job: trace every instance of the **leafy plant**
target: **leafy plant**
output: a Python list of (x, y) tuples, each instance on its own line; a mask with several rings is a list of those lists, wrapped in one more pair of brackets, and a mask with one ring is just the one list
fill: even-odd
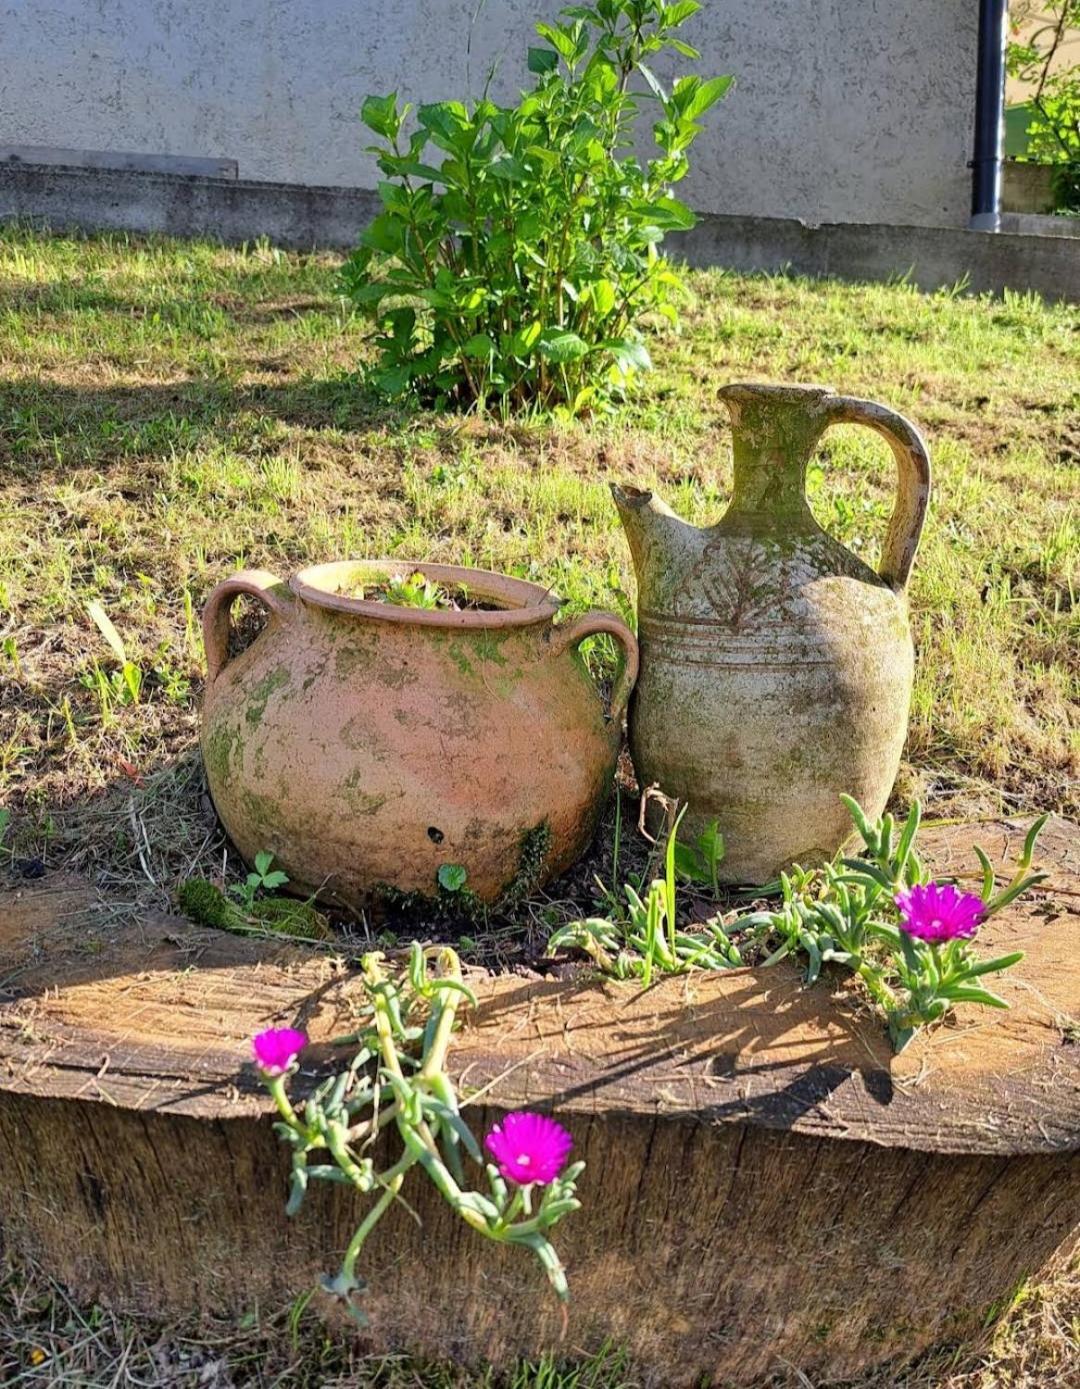
[[(654, 320), (675, 324), (682, 281), (656, 249), (667, 231), (693, 227), (695, 216), (670, 190), (689, 170), (687, 151), (702, 128), (698, 121), (727, 91), (731, 78), (682, 75), (668, 89), (648, 64), (667, 49), (692, 60), (700, 55), (676, 33), (701, 7), (697, 0), (598, 0), (562, 10), (559, 22), (535, 25), (544, 46), (530, 48), (527, 62), (536, 82), (515, 107), (499, 107), (486, 96), (469, 106), (456, 100), (421, 105), (408, 132), (409, 105), (399, 105), (397, 94), (367, 97), (360, 117), (381, 142), (369, 147), (386, 179), (378, 188), (383, 205), (342, 274), (344, 291), (375, 325), (379, 362), (369, 379), (388, 396), (414, 395), (424, 402), (482, 406), (495, 402), (505, 412), (559, 406), (577, 415), (622, 392), (635, 373), (651, 366), (642, 328)], [(636, 126), (647, 105), (656, 113), (652, 136), (660, 153), (642, 164), (633, 152)]]
[[(872, 824), (852, 797), (843, 797), (865, 848), (859, 857), (843, 857), (817, 870), (794, 869), (780, 878), (780, 908), (751, 914), (727, 927), (732, 934), (764, 932), (779, 942), (765, 963), (799, 952), (807, 957), (807, 983), (815, 983), (824, 965), (831, 962), (853, 971), (884, 1014), (894, 1046), (902, 1049), (921, 1025), (941, 1019), (958, 1001), (1003, 1008), (1008, 1005), (973, 981), (1009, 967), (1023, 958), (1018, 952), (987, 961), (973, 955), (969, 937), (958, 935), (938, 941), (919, 939), (917, 924), (905, 913), (901, 900), (910, 890), (933, 882), (914, 848), (922, 811), (917, 801), (899, 828), (889, 814)], [(967, 893), (972, 929), (1044, 879), (1046, 874), (1030, 872), (1037, 837), (1047, 817), (1043, 815), (1031, 826), (1017, 870), (1000, 893), (988, 857), (979, 847), (975, 851), (983, 871), (983, 891), (979, 898)]]
[(675, 871), (678, 878), (683, 881), (708, 886), (716, 897), (719, 893), (718, 871), (725, 854), (724, 836), (719, 832), (718, 820), (713, 820), (706, 826), (693, 845), (675, 842)]
[(389, 602), (402, 606), (431, 610), (447, 605), (447, 596), (444, 590), (420, 571), (416, 571), (408, 576), (394, 576), (387, 583), (387, 597)]
[(143, 669), (129, 659), (123, 639), (100, 603), (93, 599), (87, 605), (87, 612), (108, 644), (120, 665), (120, 670), (106, 673), (97, 662), (80, 678), (83, 685), (97, 694), (103, 722), (109, 722), (114, 704), (139, 705), (143, 682)]
[(1070, 210), (1080, 209), (1080, 63), (1064, 64), (1059, 59), (1071, 32), (1080, 31), (1080, 0), (1042, 0), (1038, 7), (1026, 6), (1013, 18), (1015, 28), (1022, 19), (1039, 19), (1025, 42), (1010, 42), (1007, 48), (1007, 66), (1009, 75), (1035, 87), (1029, 102), (1033, 117), (1028, 127), (1029, 158), (1055, 166), (1054, 191), (1059, 207)]
[(449, 893), (457, 893), (461, 891), (467, 880), (467, 871), (463, 866), (449, 863), (444, 863), (438, 867), (437, 878), (439, 887)]
[[(887, 814), (872, 824), (853, 798), (843, 797), (865, 847), (859, 857), (842, 857), (816, 870), (795, 866), (760, 893), (780, 895), (779, 905), (725, 920), (720, 914), (690, 933), (678, 931), (675, 883), (680, 856), (677, 835), (681, 812), (669, 834), (665, 854), (665, 879), (653, 881), (644, 904), (632, 885), (624, 885), (628, 910), (572, 922), (556, 931), (549, 940), (548, 954), (570, 947), (585, 951), (603, 972), (617, 978), (639, 978), (646, 986), (654, 973), (682, 973), (692, 969), (725, 969), (756, 961), (769, 966), (790, 955), (806, 957), (806, 983), (815, 983), (828, 963), (853, 971), (882, 1013), (895, 1048), (902, 1049), (920, 1026), (939, 1020), (960, 1001), (1004, 1009), (1008, 1005), (980, 981), (1019, 962), (1022, 951), (984, 960), (975, 955), (970, 942), (980, 924), (1045, 879), (1046, 874), (1031, 871), (1036, 841), (1047, 816), (1033, 822), (1012, 878), (1000, 889), (991, 863), (982, 848), (974, 848), (982, 871), (982, 894), (965, 894), (932, 881), (915, 848), (922, 810), (916, 801), (901, 827)], [(706, 870), (714, 881), (717, 858), (709, 863), (707, 852), (723, 842), (712, 825), (699, 842), (688, 878), (698, 882)]]
[(11, 664), (16, 678), (21, 680), (23, 674), (17, 639), (12, 635), (7, 635), (3, 640), (0, 649)]
[[(363, 957), (361, 975), (363, 991), (357, 1030), (332, 1044), (353, 1051), (347, 1066), (320, 1083), (304, 1104), (294, 1107), (286, 1091), (286, 1075), (307, 1038), (290, 1030), (276, 1030), (253, 1039), (257, 1062), (282, 1119), (275, 1129), (293, 1152), (289, 1215), (299, 1211), (312, 1178), (346, 1185), (374, 1201), (349, 1243), (337, 1275), (324, 1278), (322, 1288), (343, 1301), (362, 1324), (366, 1320), (353, 1299), (365, 1286), (355, 1271), (363, 1246), (383, 1215), (395, 1203), (410, 1170), (419, 1166), (462, 1221), (491, 1241), (532, 1249), (561, 1300), (569, 1296), (564, 1271), (547, 1235), (563, 1217), (579, 1207), (574, 1186), (585, 1165), (577, 1162), (563, 1170), (570, 1137), (553, 1121), (538, 1115), (510, 1115), (504, 1124), (521, 1120), (520, 1167), (509, 1169), (500, 1156), (503, 1136), (496, 1125), (485, 1144), (496, 1160), (485, 1164), (478, 1142), (462, 1116), (462, 1104), (445, 1066), (460, 1004), (476, 1001), (464, 982), (457, 954), (450, 948), (429, 948), (413, 943), (406, 969), (394, 973), (379, 952)], [(387, 1129), (397, 1133), (398, 1157), (380, 1172), (375, 1165), (374, 1141)], [(486, 1189), (475, 1189), (466, 1175), (465, 1158), (483, 1167)]]
[(274, 856), (270, 851), (260, 851), (255, 857), (253, 870), (248, 873), (243, 884), (233, 884), (228, 891), (238, 899), (245, 910), (251, 912), (257, 896), (261, 892), (271, 893), (288, 883), (289, 879), (287, 874), (280, 870), (271, 870)]
[[(625, 883), (626, 908), (607, 917), (586, 918), (570, 923), (556, 931), (549, 939), (547, 950), (549, 956), (567, 948), (578, 948), (590, 956), (603, 972), (620, 979), (639, 978), (647, 988), (654, 973), (681, 974), (695, 968), (716, 970), (737, 967), (743, 963), (738, 949), (718, 919), (705, 924), (700, 934), (679, 930), (676, 887), (679, 851), (677, 832), (686, 808), (679, 813), (669, 834), (665, 851), (665, 874), (651, 883), (644, 902), (633, 885)], [(710, 835), (708, 841), (714, 854), (719, 836)], [(715, 861), (708, 871), (715, 875)]]

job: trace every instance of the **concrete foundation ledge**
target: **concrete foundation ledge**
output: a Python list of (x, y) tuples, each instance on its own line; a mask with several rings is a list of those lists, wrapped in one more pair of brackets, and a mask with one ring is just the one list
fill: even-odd
[(1001, 232), (1057, 237), (1080, 237), (1080, 216), (1053, 215), (1019, 212), (1003, 212), (1001, 219)]
[[(930, 290), (962, 284), (972, 292), (1033, 291), (1049, 299), (1080, 302), (1080, 239), (1045, 223), (1063, 219), (1040, 219), (1039, 233), (1008, 231), (992, 234), (957, 228), (850, 223), (811, 226), (798, 220), (706, 214), (692, 232), (670, 238), (671, 249), (695, 266), (722, 266), (741, 271), (781, 271), (841, 279), (880, 281), (907, 275), (918, 287)], [(378, 194), (368, 189), (298, 185), (130, 170), (20, 164), (0, 167), (0, 221), (17, 219), (62, 230), (158, 233), (181, 237), (209, 237), (236, 244), (262, 237), (288, 249), (341, 248), (355, 245), (359, 231), (379, 210)]]
[(1048, 234), (1044, 224), (1065, 219), (1040, 218), (1038, 234), (1009, 232), (987, 233), (958, 228), (848, 223), (810, 226), (800, 221), (736, 216), (704, 215), (693, 230), (680, 239), (683, 254), (693, 266), (724, 266), (743, 272), (789, 270), (796, 273), (849, 280), (880, 281), (905, 276), (921, 289), (930, 291), (962, 284), (969, 292), (1033, 291), (1051, 300), (1080, 301), (1080, 239), (1064, 234)]

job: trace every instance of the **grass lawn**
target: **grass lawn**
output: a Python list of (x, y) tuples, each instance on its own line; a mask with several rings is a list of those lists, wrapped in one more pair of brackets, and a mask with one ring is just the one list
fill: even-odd
[[(127, 238), (61, 239), (10, 228), (0, 231), (0, 804), (6, 869), (77, 868), (132, 905), (167, 904), (177, 878), (201, 861), (222, 868), (222, 842), (205, 805), (194, 741), (203, 666), (197, 616), (212, 585), (241, 566), (260, 565), (283, 575), (319, 560), (389, 554), (499, 569), (550, 584), (574, 610), (599, 605), (632, 612), (631, 562), (606, 485), (615, 478), (654, 487), (689, 521), (719, 516), (730, 485), (730, 433), (715, 388), (736, 379), (820, 381), (880, 400), (915, 419), (931, 442), (936, 491), (911, 593), (918, 661), (911, 729), (896, 805), (918, 793), (932, 817), (968, 817), (1038, 809), (1080, 812), (1080, 313), (1017, 294), (998, 301), (888, 287), (696, 272), (682, 335), (654, 344), (656, 367), (634, 404), (599, 422), (516, 425), (388, 408), (363, 390), (364, 331), (335, 294), (336, 258)], [(48, 1284), (11, 1278), (0, 1295), (0, 1382), (9, 1328), (50, 1348), (35, 1384), (109, 1384), (125, 1344), (145, 1383), (229, 1383), (233, 1380), (153, 1379), (153, 1334), (100, 1318), (88, 1329)], [(1074, 1274), (1063, 1274), (1052, 1296), (1029, 1289), (987, 1344), (896, 1384), (970, 1389), (1057, 1383), (1059, 1361), (1080, 1352), (1080, 1310)], [(848, 546), (873, 557), (891, 505), (894, 467), (886, 445), (863, 428), (831, 429), (811, 473), (816, 515)], [(280, 1384), (479, 1384), (465, 1379), (421, 1380), (400, 1366), (367, 1381), (335, 1363), (302, 1379), (283, 1360)], [(112, 619), (142, 680), (137, 703), (125, 691), (115, 657), (86, 612), (95, 599)], [(99, 1369), (50, 1371), (56, 1340), (64, 1338)], [(633, 1383), (624, 1377), (559, 1381), (546, 1371), (514, 1382), (540, 1386)], [(262, 1356), (256, 1334), (221, 1353)]]
[[(1080, 810), (1080, 314), (1023, 295), (995, 301), (919, 293), (906, 286), (863, 286), (699, 272), (682, 336), (655, 346), (658, 368), (633, 406), (604, 422), (507, 428), (480, 420), (393, 411), (365, 394), (355, 373), (365, 354), (364, 331), (336, 297), (334, 258), (121, 238), (63, 240), (7, 229), (0, 245), (0, 799), (16, 812), (19, 851), (48, 856), (57, 813), (136, 773), (143, 779), (192, 747), (201, 668), (197, 615), (212, 584), (242, 565), (259, 564), (283, 574), (320, 559), (385, 554), (487, 566), (550, 583), (573, 606), (631, 607), (630, 560), (606, 486), (611, 478), (655, 486), (690, 521), (717, 517), (730, 481), (730, 437), (715, 388), (735, 378), (817, 380), (883, 400), (920, 423), (932, 444), (936, 492), (911, 594), (919, 666), (901, 800), (917, 790), (938, 814), (1005, 807)], [(891, 502), (892, 462), (884, 442), (850, 425), (829, 431), (812, 477), (817, 516), (847, 545), (873, 555)], [(103, 692), (93, 670), (117, 664), (85, 612), (92, 598), (104, 605), (145, 678), (137, 707)]]

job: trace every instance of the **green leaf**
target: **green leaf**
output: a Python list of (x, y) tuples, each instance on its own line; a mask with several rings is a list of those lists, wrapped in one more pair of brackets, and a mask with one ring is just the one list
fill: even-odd
[(865, 813), (857, 801), (851, 796), (841, 793), (840, 799), (847, 809), (855, 826), (867, 847), (872, 847), (876, 842), (876, 834)]
[(588, 346), (579, 335), (568, 330), (557, 329), (547, 331), (541, 335), (538, 346), (541, 357), (546, 361), (556, 364), (566, 364), (579, 360), (586, 355), (589, 350)]
[(496, 350), (495, 344), (487, 334), (476, 334), (468, 339), (462, 346), (462, 352), (466, 357), (485, 360), (489, 360), (494, 354)]
[(673, 197), (665, 197), (648, 204), (640, 205), (638, 209), (642, 215), (664, 230), (691, 230), (697, 223), (696, 214), (685, 204)]
[(621, 370), (625, 372), (632, 369), (652, 370), (651, 358), (645, 345), (637, 340), (625, 338), (603, 340), (598, 349), (609, 351)]
[(365, 228), (360, 237), (361, 245), (388, 255), (397, 255), (403, 246), (404, 238), (403, 224), (392, 213), (384, 212), (379, 215)]
[(553, 25), (539, 21), (535, 26), (536, 33), (546, 39), (570, 67), (575, 66), (584, 55), (588, 44), (588, 36), (581, 21), (572, 26)]
[(528, 50), (527, 60), (528, 70), (534, 74), (545, 75), (555, 69), (558, 64), (558, 53), (549, 48), (531, 47)]
[(474, 131), (465, 106), (458, 101), (445, 101), (422, 106), (417, 109), (417, 119), (422, 127), (428, 131), (434, 143), (448, 152), (454, 154), (467, 152), (471, 145)]
[(457, 893), (465, 885), (467, 878), (467, 871), (462, 865), (446, 863), (439, 866), (437, 877), (439, 885), (443, 890), (452, 893)]
[(730, 75), (704, 80), (695, 76), (679, 78), (674, 85), (672, 97), (672, 106), (684, 120), (694, 121), (724, 96), (734, 80)]
[(882, 869), (862, 859), (845, 857), (840, 860), (843, 866), (852, 870), (853, 878), (856, 883), (860, 879), (867, 878), (872, 880), (885, 890), (892, 890), (892, 881)]
[(494, 1203), (480, 1193), (474, 1192), (463, 1192), (460, 1197), (458, 1203), (459, 1208), (471, 1210), (490, 1222), (497, 1220), (499, 1212)]
[(590, 299), (596, 311), (600, 316), (605, 317), (614, 309), (617, 301), (616, 287), (609, 279), (601, 279), (593, 282), (588, 286)]
[(963, 978), (969, 978), (976, 977), (1006, 969), (1017, 963), (1024, 958), (1024, 951), (1018, 951), (1004, 956), (985, 961), (979, 961), (965, 970)]
[(401, 174), (419, 178), (427, 181), (444, 183), (448, 182), (447, 175), (440, 169), (422, 162), (413, 160), (402, 160), (395, 170)]
[(440, 1101), (427, 1099), (424, 1107), (438, 1115), (439, 1119), (450, 1127), (456, 1137), (463, 1145), (473, 1159), (479, 1163), (483, 1161), (481, 1151), (474, 1135), (467, 1125), (456, 1111)]
[(970, 1002), (1001, 1009), (1009, 1009), (1008, 1003), (1000, 997), (980, 988), (972, 987), (955, 986), (941, 990), (941, 996), (952, 1002)]
[(509, 355), (516, 357), (527, 357), (536, 345), (541, 335), (542, 326), (538, 319), (521, 328), (508, 339), (506, 350)]
[(362, 122), (377, 134), (392, 141), (400, 130), (402, 113), (397, 111), (397, 92), (384, 97), (369, 95), (362, 104), (360, 115)]
[(505, 154), (501, 154), (488, 165), (488, 172), (494, 177), (509, 182), (519, 182), (527, 180), (533, 177), (532, 173), (524, 163), (515, 157)]
[(391, 398), (395, 398), (405, 394), (409, 390), (412, 380), (412, 371), (408, 365), (395, 367), (391, 366), (382, 368), (372, 373), (370, 379), (375, 388), (383, 394)]
[(700, 50), (680, 39), (672, 37), (667, 40), (668, 46), (674, 49), (682, 55), (692, 60), (698, 60), (701, 56)]
[(373, 281), (366, 284), (361, 284), (349, 289), (348, 294), (350, 299), (357, 305), (361, 307), (368, 307), (377, 306), (386, 297), (400, 293), (399, 289), (386, 281)]
[(922, 812), (920, 802), (916, 799), (912, 805), (895, 852), (895, 860), (898, 870), (902, 871), (905, 865), (920, 825)]
[(675, 2), (663, 6), (660, 17), (661, 24), (665, 27), (678, 27), (699, 12), (703, 8), (699, 0), (675, 0)]

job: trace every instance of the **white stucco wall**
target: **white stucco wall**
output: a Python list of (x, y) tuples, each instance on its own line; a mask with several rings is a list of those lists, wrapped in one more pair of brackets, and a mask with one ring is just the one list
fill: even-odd
[[(506, 99), (528, 81), (523, 61), (536, 17), (556, 13), (561, 0), (212, 0), (0, 0), (0, 145), (44, 145), (235, 158), (242, 178), (373, 187), (376, 175), (356, 113), (364, 94), (393, 91), (420, 101), (478, 92), (493, 58), (500, 62), (492, 94)], [(709, 0), (684, 33), (703, 50), (703, 73), (734, 72), (738, 84), (709, 117), (684, 194), (699, 210), (834, 221), (964, 225), (968, 214), (978, 6), (971, 0)]]

